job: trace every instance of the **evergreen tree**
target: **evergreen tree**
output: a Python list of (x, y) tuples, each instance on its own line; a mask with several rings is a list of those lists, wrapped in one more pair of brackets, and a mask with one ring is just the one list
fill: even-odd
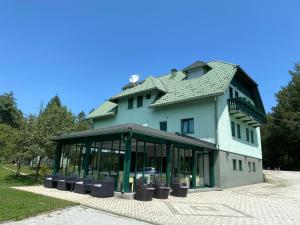
[(292, 80), (276, 94), (277, 105), (271, 109), (273, 110), (268, 117), (269, 123), (264, 126), (262, 130), (262, 136), (264, 160), (265, 167), (277, 168), (279, 167), (286, 170), (300, 170), (300, 98), (300, 63), (297, 63), (293, 71), (289, 71)]

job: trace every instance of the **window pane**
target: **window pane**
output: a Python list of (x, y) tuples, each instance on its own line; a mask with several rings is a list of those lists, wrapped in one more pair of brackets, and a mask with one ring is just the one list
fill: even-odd
[(188, 133), (188, 121), (184, 120), (182, 122), (182, 132), (184, 133)]
[(235, 137), (235, 124), (232, 120), (231, 122), (231, 128), (232, 136)]
[(240, 138), (241, 138), (241, 135), (240, 126), (241, 125), (237, 124), (237, 137)]
[(194, 119), (190, 119), (189, 122), (189, 133), (194, 133)]
[(132, 98), (128, 99), (128, 109), (132, 109), (133, 108), (133, 104), (134, 100), (135, 99)]
[(164, 122), (160, 122), (160, 130), (167, 131), (167, 121), (162, 121)]
[(233, 170), (236, 170), (236, 161), (237, 160), (233, 159)]
[(254, 134), (252, 130), (251, 131), (251, 143), (254, 143)]
[(246, 139), (248, 143), (249, 141), (249, 130), (250, 129), (246, 128)]
[(143, 96), (138, 96), (137, 101), (137, 107), (142, 107), (143, 103)]

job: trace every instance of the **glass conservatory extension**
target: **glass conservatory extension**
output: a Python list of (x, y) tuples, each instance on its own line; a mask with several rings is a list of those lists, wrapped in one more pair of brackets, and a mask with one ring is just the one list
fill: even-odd
[(135, 188), (136, 180), (142, 177), (149, 183), (153, 182), (155, 177), (160, 177), (165, 183), (170, 184), (172, 178), (178, 178), (185, 183), (191, 188), (210, 187), (214, 186), (214, 173), (213, 173), (215, 146), (212, 144), (198, 139), (158, 130), (133, 124), (125, 124), (106, 128), (94, 129), (86, 131), (62, 135), (52, 138), (56, 143), (54, 173), (60, 172), (65, 175), (72, 173), (76, 174), (80, 177), (93, 176), (97, 179), (102, 179), (107, 176), (115, 177), (115, 190), (122, 192), (134, 192)]

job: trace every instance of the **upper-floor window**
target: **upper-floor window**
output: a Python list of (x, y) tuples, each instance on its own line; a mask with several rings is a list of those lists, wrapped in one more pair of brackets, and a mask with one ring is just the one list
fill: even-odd
[(146, 94), (146, 99), (151, 99), (151, 94)]
[(233, 98), (233, 88), (231, 87), (229, 87), (229, 92), (230, 98)]
[(138, 96), (137, 99), (137, 107), (142, 107), (143, 105), (143, 96)]
[(128, 109), (133, 109), (134, 99), (133, 98), (129, 98), (128, 101)]
[(236, 159), (233, 159), (232, 163), (233, 161), (233, 170), (237, 170), (237, 164)]
[(240, 140), (241, 138), (241, 129), (240, 124), (237, 124), (237, 136)]
[(246, 139), (248, 143), (250, 141), (249, 134), (249, 130), (250, 129), (246, 128)]
[(239, 160), (239, 171), (240, 171), (244, 170), (242, 168), (242, 160)]
[(182, 119), (181, 122), (181, 130), (183, 134), (192, 133), (194, 133), (194, 119), (192, 118), (190, 119)]
[(250, 132), (251, 143), (254, 143), (254, 133), (252, 129)]
[(160, 122), (160, 130), (165, 131), (167, 131), (167, 121), (164, 121)]
[(235, 137), (236, 136), (235, 131), (235, 122), (231, 121), (231, 128), (232, 136)]
[(239, 96), (239, 95), (238, 91), (235, 91), (235, 97), (238, 98)]

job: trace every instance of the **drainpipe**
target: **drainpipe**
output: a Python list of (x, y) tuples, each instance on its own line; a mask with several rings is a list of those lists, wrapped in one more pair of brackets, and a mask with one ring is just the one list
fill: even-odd
[(216, 97), (214, 98), (215, 108), (215, 144), (217, 149), (219, 148), (218, 139), (218, 97)]

